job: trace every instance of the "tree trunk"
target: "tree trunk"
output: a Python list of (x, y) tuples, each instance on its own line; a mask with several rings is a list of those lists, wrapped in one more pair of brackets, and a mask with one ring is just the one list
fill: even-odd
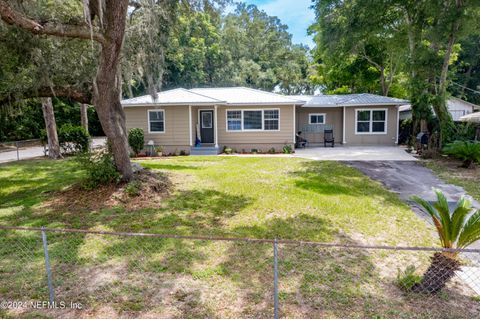
[(95, 80), (94, 103), (97, 112), (103, 129), (111, 144), (113, 156), (118, 170), (122, 175), (122, 179), (128, 181), (133, 177), (133, 171), (131, 165), (127, 140), (127, 133), (125, 123), (125, 115), (120, 102), (121, 94), (121, 80), (119, 77), (119, 65), (125, 30), (126, 18), (128, 4), (128, 0), (106, 0), (106, 7), (110, 9), (104, 12), (104, 33), (106, 41), (102, 45), (99, 60), (99, 64)]
[(81, 125), (88, 133), (88, 115), (87, 111), (88, 105), (83, 103), (80, 106), (81, 124)]
[(416, 284), (412, 287), (412, 292), (427, 293), (432, 294), (440, 292), (446, 285), (450, 279), (454, 277), (456, 271), (460, 269), (460, 261), (450, 254), (445, 252), (436, 252), (432, 258), (432, 261), (429, 267), (425, 273), (420, 283)]
[(60, 151), (59, 141), (58, 139), (56, 122), (52, 103), (51, 98), (41, 98), (43, 116), (44, 118), (48, 143), (48, 156), (53, 159), (57, 159), (62, 157)]

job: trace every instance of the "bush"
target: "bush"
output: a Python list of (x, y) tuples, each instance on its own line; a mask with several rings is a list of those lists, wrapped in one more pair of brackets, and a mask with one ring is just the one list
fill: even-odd
[(120, 175), (117, 170), (113, 158), (112, 154), (108, 152), (103, 151), (98, 153), (88, 152), (81, 153), (76, 157), (81, 166), (86, 172), (87, 176), (83, 183), (83, 187), (86, 189), (93, 189), (100, 185), (110, 184), (111, 183), (118, 182), (120, 178)]
[(133, 128), (129, 130), (128, 135), (128, 142), (130, 146), (135, 154), (135, 156), (138, 156), (139, 152), (144, 148), (145, 141), (144, 140), (144, 132), (142, 129), (138, 128)]
[(275, 148), (273, 147), (269, 149), (268, 152), (270, 154), (275, 154), (276, 152)]
[(232, 148), (228, 147), (229, 146), (225, 146), (223, 149), (223, 153), (226, 154), (232, 154), (233, 152)]
[(130, 197), (136, 197), (140, 195), (141, 193), (141, 185), (140, 181), (135, 181), (137, 180), (133, 181), (132, 181), (126, 186), (125, 191)]
[(88, 132), (83, 127), (79, 126), (75, 126), (69, 123), (62, 126), (59, 130), (58, 135), (59, 142), (62, 152), (67, 154), (72, 153), (79, 153), (88, 151), (90, 143), (90, 136)]
[(397, 278), (396, 282), (399, 287), (403, 290), (409, 292), (415, 284), (420, 283), (421, 279), (422, 279), (420, 275), (415, 274), (416, 269), (414, 265), (410, 265), (403, 271), (398, 270)]
[(476, 142), (466, 141), (456, 141), (446, 145), (444, 149), (443, 148), (444, 153), (453, 157), (459, 159), (463, 161), (462, 167), (469, 168), (475, 162), (480, 162), (480, 143)]
[(293, 150), (291, 145), (287, 144), (283, 147), (283, 149), (282, 150), (284, 154), (289, 154), (293, 153)]

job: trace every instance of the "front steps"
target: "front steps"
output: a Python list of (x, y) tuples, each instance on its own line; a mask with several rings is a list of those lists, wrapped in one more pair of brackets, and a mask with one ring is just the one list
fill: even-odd
[(191, 147), (190, 151), (190, 155), (218, 155), (220, 152), (218, 147), (204, 147), (201, 146), (197, 147)]

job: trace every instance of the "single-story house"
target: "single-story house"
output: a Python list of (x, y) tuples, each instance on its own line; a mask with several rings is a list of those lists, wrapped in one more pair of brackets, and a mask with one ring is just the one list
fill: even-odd
[(155, 100), (149, 95), (123, 100), (122, 105), (125, 112), (127, 129), (142, 128), (145, 133), (145, 139), (163, 147), (165, 153), (185, 151), (194, 154), (202, 150), (217, 153), (225, 146), (241, 151), (249, 152), (253, 149), (266, 152), (272, 148), (279, 151), (286, 145), (294, 146), (298, 131), (312, 145), (323, 143), (323, 133), (325, 129), (333, 129), (336, 143), (359, 145), (395, 145), (398, 141), (398, 108), (409, 101), (370, 94), (328, 95), (308, 96), (288, 96), (242, 87), (230, 87), (228, 88), (214, 88), (176, 89), (160, 92)]
[[(463, 100), (459, 98), (454, 97), (450, 97), (447, 101), (447, 106), (448, 110), (452, 117), (453, 121), (460, 121), (461, 117), (472, 113), (476, 111), (476, 110), (480, 110), (480, 106)], [(408, 119), (412, 117), (412, 109), (410, 104), (400, 106), (400, 120)]]

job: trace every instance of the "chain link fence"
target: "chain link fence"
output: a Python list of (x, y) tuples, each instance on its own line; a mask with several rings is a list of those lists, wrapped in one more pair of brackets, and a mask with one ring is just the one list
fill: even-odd
[(446, 250), (431, 248), (375, 246), (363, 246), (350, 243), (334, 244), (281, 240), (199, 237), (133, 233), (13, 227), (0, 227), (0, 317), (13, 317), (38, 314), (58, 318), (135, 318), (139, 317), (162, 318), (368, 318), (376, 319), (403, 318), (480, 318), (480, 249)]

